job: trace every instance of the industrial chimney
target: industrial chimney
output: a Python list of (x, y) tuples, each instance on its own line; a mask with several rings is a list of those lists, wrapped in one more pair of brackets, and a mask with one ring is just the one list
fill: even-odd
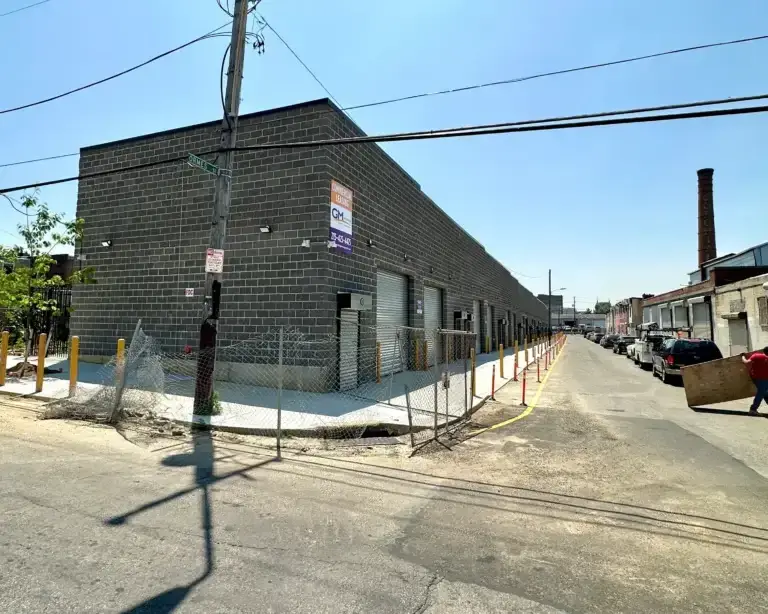
[(698, 264), (700, 269), (705, 262), (717, 257), (716, 248), (715, 227), (713, 197), (713, 178), (714, 168), (705, 168), (697, 171), (698, 179)]

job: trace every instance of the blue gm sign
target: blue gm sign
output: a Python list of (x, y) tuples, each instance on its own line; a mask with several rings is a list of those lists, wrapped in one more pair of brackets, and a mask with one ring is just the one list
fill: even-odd
[(352, 221), (353, 215), (353, 194), (352, 190), (332, 179), (331, 185), (330, 218), (329, 239), (333, 243), (337, 250), (346, 253), (352, 253), (352, 247), (353, 225)]

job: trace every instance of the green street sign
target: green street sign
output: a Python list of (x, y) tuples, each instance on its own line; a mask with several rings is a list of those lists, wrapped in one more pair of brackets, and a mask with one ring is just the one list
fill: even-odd
[(219, 175), (221, 171), (217, 166), (193, 154), (189, 154), (188, 161), (188, 165), (199, 168), (208, 173), (215, 175)]

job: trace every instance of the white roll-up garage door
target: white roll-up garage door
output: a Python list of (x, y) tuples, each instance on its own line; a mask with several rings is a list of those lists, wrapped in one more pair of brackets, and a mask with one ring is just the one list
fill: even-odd
[(693, 329), (692, 334), (694, 338), (698, 338), (709, 339), (711, 336), (711, 332), (709, 320), (709, 304), (702, 302), (700, 303), (694, 303), (692, 306), (692, 316), (693, 320), (692, 325)]
[(664, 307), (660, 309), (660, 324), (662, 328), (671, 328), (672, 324), (671, 319), (671, 311), (668, 307)]
[(443, 328), (442, 307), (442, 291), (441, 289), (428, 286), (424, 286), (424, 325), (428, 348), (428, 363), (430, 366), (434, 364), (436, 358), (441, 350), (439, 339), (436, 330)]
[(687, 308), (683, 305), (674, 305), (674, 327), (688, 327)]
[(480, 340), (481, 335), (480, 322), (480, 300), (473, 300), (473, 327), (472, 329), (475, 335), (475, 353), (479, 354), (481, 349)]
[(402, 371), (407, 362), (407, 347), (398, 347), (398, 340), (397, 333), (400, 327), (407, 326), (408, 320), (408, 281), (406, 276), (379, 270), (377, 276), (377, 306), (376, 310), (377, 324), (377, 340), (381, 345), (381, 362), (383, 374)]

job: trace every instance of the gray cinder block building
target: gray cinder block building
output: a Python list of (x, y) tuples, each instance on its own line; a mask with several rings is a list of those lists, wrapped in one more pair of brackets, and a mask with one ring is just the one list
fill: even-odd
[[(354, 342), (360, 353), (370, 351), (378, 338), (384, 347), (393, 340), (384, 328), (399, 326), (457, 329), (478, 332), (478, 352), (495, 347), (543, 329), (547, 319), (546, 306), (421, 191), (419, 184), (376, 144), (237, 152), (233, 172), (232, 203), (225, 251), (219, 345), (227, 346), (280, 326), (292, 327), (312, 339), (340, 333), (340, 321), (381, 332), (360, 335)], [(80, 180), (77, 213), (87, 223), (81, 250), (88, 264), (95, 267), (98, 284), (75, 289), (72, 331), (81, 336), (82, 355), (112, 356), (116, 337), (130, 337), (139, 317), (145, 330), (170, 352), (197, 347), (214, 184), (214, 176), (182, 162)], [(327, 98), (239, 117), (238, 142), (239, 146), (365, 135)], [(220, 121), (216, 121), (81, 149), (80, 173), (89, 174), (217, 149)]]

